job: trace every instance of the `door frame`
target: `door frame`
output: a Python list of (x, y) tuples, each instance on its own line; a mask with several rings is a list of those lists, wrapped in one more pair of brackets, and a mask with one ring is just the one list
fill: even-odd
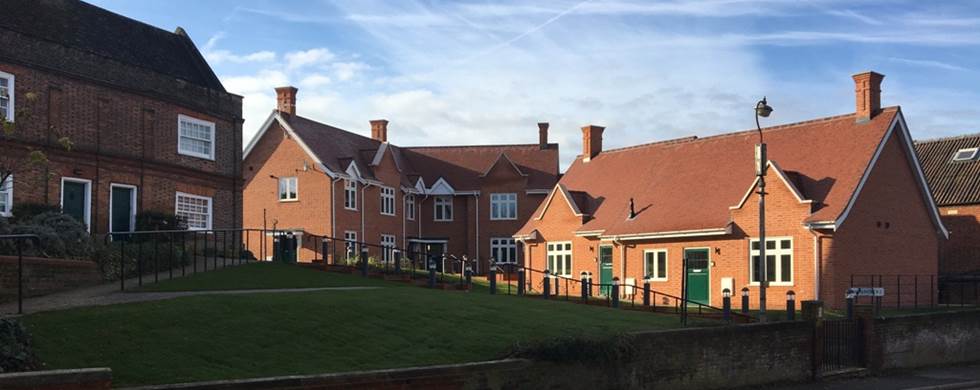
[[(596, 260), (598, 281), (600, 285), (604, 284), (602, 277), (603, 266), (602, 257), (602, 248), (609, 248), (610, 252), (609, 254), (610, 260), (609, 264), (610, 266), (610, 278), (608, 282), (610, 285), (615, 277), (615, 255), (615, 245), (611, 243), (605, 244), (600, 244), (597, 246), (598, 250)], [(608, 295), (608, 288), (600, 286), (600, 293), (606, 288), (605, 294)]]
[(92, 231), (91, 226), (91, 212), (92, 190), (92, 180), (72, 177), (66, 177), (62, 176), (60, 186), (59, 206), (63, 211), (64, 207), (63, 203), (64, 199), (64, 188), (66, 182), (80, 183), (85, 185), (84, 218), (83, 222), (86, 226), (86, 229), (90, 232)]
[[(687, 280), (688, 276), (687, 263), (687, 252), (690, 250), (695, 251), (704, 250), (707, 254), (707, 267), (705, 268), (707, 272), (707, 281), (706, 285), (707, 293), (706, 305), (711, 305), (712, 291), (711, 273), (710, 269), (712, 265), (711, 254), (711, 247), (683, 247), (683, 258), (682, 265), (683, 277)], [(690, 287), (689, 282), (685, 282), (685, 289)], [(682, 291), (682, 296), (686, 295), (684, 291)]]
[(115, 183), (110, 183), (108, 215), (109, 215), (109, 220), (108, 228), (110, 233), (113, 232), (113, 188), (117, 187), (122, 188), (131, 189), (132, 191), (130, 198), (132, 209), (130, 217), (130, 233), (136, 230), (135, 224), (136, 216), (138, 211), (137, 200), (138, 199), (137, 195), (138, 187), (134, 185)]

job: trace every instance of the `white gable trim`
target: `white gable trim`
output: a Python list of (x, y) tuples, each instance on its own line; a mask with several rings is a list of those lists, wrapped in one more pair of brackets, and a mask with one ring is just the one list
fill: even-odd
[(415, 188), (415, 189), (421, 193), (425, 193), (426, 191), (426, 187), (424, 181), (422, 177), (418, 177), (420, 178), (416, 181)]
[(570, 195), (564, 185), (559, 182), (552, 191), (545, 203), (544, 207), (540, 213), (535, 219), (539, 220), (543, 219), (544, 215), (550, 206), (553, 199), (556, 193), (560, 192), (565, 199), (566, 203), (572, 211), (575, 216), (582, 217), (584, 214), (580, 210), (577, 205), (573, 202)]
[[(769, 160), (767, 163), (767, 167), (772, 169), (794, 196), (797, 201), (802, 204), (812, 203), (812, 200), (804, 199), (800, 191), (789, 179), (783, 170), (773, 161)], [(759, 177), (757, 176), (741, 199), (737, 205), (728, 207), (732, 210), (739, 209), (744, 206), (745, 203), (751, 195), (759, 182)]]
[(502, 152), (498, 156), (498, 157), (479, 177), (486, 177), (490, 172), (497, 164), (501, 159), (505, 159), (510, 165), (519, 175), (524, 177), (529, 176), (521, 170), (509, 157), (506, 153)]
[(247, 146), (242, 156), (243, 162), (272, 125), (274, 121), (279, 123), (290, 135), (304, 151), (315, 163), (318, 168), (332, 178), (336, 178), (337, 174), (326, 167), (318, 157), (312, 151), (281, 116), (278, 111), (273, 111), (260, 128), (256, 135), (252, 139)]
[(348, 166), (345, 170), (345, 172), (350, 179), (363, 182), (365, 181), (360, 171), (357, 167), (356, 161), (352, 160), (348, 165)]
[(457, 194), (455, 190), (444, 178), (440, 177), (426, 192), (427, 194), (432, 195), (452, 195)]
[(389, 143), (385, 142), (381, 144), (372, 160), (371, 165), (372, 166), (379, 166), (383, 158), (385, 152), (388, 148), (388, 144)]
[(731, 224), (723, 228), (674, 231), (662, 232), (642, 233), (607, 236), (601, 236), (602, 239), (611, 239), (615, 241), (624, 241), (647, 240), (670, 238), (693, 237), (713, 236), (728, 235), (732, 233)]

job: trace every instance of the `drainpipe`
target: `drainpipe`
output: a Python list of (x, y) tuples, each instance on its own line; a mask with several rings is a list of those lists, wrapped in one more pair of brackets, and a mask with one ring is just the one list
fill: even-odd
[(404, 249), (407, 248), (407, 215), (405, 206), (407, 202), (408, 193), (403, 191), (402, 214), (402, 224), (403, 232), (402, 236), (403, 242), (401, 247)]
[(814, 300), (820, 300), (821, 265), (822, 263), (822, 239), (825, 237), (811, 228), (807, 229), (814, 237)]
[[(339, 177), (331, 179), (330, 195), (331, 199), (331, 222), (330, 237), (337, 237), (336, 230), (336, 208), (335, 193), (336, 185), (338, 181), (342, 180), (342, 178), (338, 176)], [(335, 241), (332, 245), (336, 245)]]
[(480, 225), (479, 223), (480, 219), (479, 202), (479, 193), (474, 193), (474, 199), (476, 203), (475, 210), (476, 208), (475, 225), (475, 250), (476, 256), (475, 256), (477, 268), (475, 272), (480, 273), (480, 238), (479, 229)]
[(615, 245), (620, 246), (621, 252), (621, 258), (622, 266), (621, 271), (620, 278), (625, 282), (627, 262), (626, 257), (626, 246), (624, 242), (620, 240), (619, 236), (615, 236), (612, 241)]

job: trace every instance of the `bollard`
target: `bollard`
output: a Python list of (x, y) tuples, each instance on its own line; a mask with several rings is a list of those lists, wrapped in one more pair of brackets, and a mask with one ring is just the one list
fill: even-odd
[(327, 255), (329, 253), (328, 248), (329, 250), (329, 240), (325, 238), (323, 238), (321, 244), (321, 250), (323, 255), (324, 269), (327, 269), (328, 264)]
[(588, 280), (587, 289), (588, 293), (587, 294), (590, 298), (595, 295), (593, 293), (594, 284), (591, 272), (590, 272), (586, 275), (588, 275)]
[(731, 292), (729, 288), (724, 288), (722, 292), (723, 296), (723, 318), (726, 323), (731, 323)]
[(393, 250), (394, 265), (395, 273), (397, 274), (401, 274), (401, 253), (402, 252), (397, 249)]
[(466, 264), (465, 269), (465, 282), (468, 289), (472, 284), (472, 267), (468, 264)]
[(849, 320), (853, 320), (854, 316), (854, 302), (856, 293), (853, 290), (855, 289), (849, 289), (846, 294), (846, 318)]
[(518, 291), (518, 295), (521, 296), (525, 295), (526, 291), (526, 286), (525, 273), (523, 268), (520, 268), (517, 273), (518, 281), (518, 285), (517, 289)]
[(549, 299), (549, 296), (551, 292), (550, 279), (550, 277), (549, 270), (545, 269), (544, 271), (543, 288), (543, 298), (545, 299)]
[(611, 299), (611, 304), (613, 308), (618, 308), (620, 299), (619, 294), (619, 277), (614, 277), (612, 281), (611, 295), (612, 301)]
[(368, 261), (368, 249), (366, 246), (361, 248), (361, 273), (363, 277), (367, 277), (369, 268)]
[(488, 275), (489, 286), (491, 295), (495, 295), (497, 291), (497, 287), (496, 286), (497, 282), (496, 277), (496, 267), (492, 259), (489, 264)]
[(560, 279), (557, 274), (553, 275), (552, 274), (554, 289), (554, 297), (559, 298), (560, 296)]
[(741, 306), (741, 313), (744, 314), (748, 314), (749, 312), (749, 288), (747, 287), (743, 287), (742, 291)]
[(789, 321), (795, 321), (795, 293), (791, 290), (787, 292), (787, 303), (786, 301), (787, 319)]
[(429, 259), (429, 264), (428, 269), (429, 273), (428, 278), (428, 284), (429, 288), (435, 288), (436, 282), (436, 265), (434, 259)]
[(582, 271), (581, 274), (581, 298), (583, 302), (587, 302), (588, 298), (588, 276), (586, 271)]
[(644, 280), (643, 289), (644, 289), (643, 294), (643, 306), (650, 306), (651, 301), (650, 296), (650, 283), (649, 279), (645, 279), (647, 280)]

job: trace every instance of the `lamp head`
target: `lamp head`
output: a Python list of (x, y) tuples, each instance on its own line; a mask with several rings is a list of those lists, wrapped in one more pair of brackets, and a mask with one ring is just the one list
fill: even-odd
[(756, 114), (761, 117), (769, 117), (769, 116), (773, 110), (773, 108), (767, 104), (767, 100), (765, 96), (762, 100), (757, 103)]

